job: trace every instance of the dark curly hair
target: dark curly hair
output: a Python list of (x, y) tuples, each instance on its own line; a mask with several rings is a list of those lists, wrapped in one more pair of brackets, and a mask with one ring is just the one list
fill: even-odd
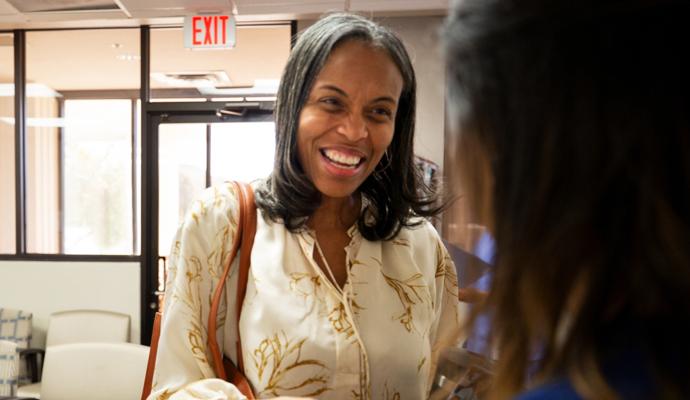
[(402, 227), (418, 225), (422, 220), (411, 218), (417, 216), (434, 216), (441, 210), (436, 194), (423, 181), (421, 172), (414, 162), (413, 146), (414, 142), (416, 87), (415, 74), (408, 55), (401, 41), (389, 30), (365, 18), (352, 14), (338, 13), (324, 17), (303, 32), (297, 40), (284, 70), (278, 92), (275, 112), (276, 130), (276, 152), (274, 168), (269, 178), (256, 191), (256, 204), (270, 220), (282, 222), (292, 232), (301, 229), (309, 216), (320, 206), (321, 194), (304, 171), (299, 161), (297, 149), (297, 134), (299, 118), (303, 106), (319, 73), (333, 50), (345, 41), (358, 40), (386, 51), (401, 73), (403, 80), (403, 86), (396, 115), (394, 136), (386, 153), (372, 174), (358, 187), (366, 205), (357, 222), (361, 235), (369, 240), (386, 240), (395, 237)]

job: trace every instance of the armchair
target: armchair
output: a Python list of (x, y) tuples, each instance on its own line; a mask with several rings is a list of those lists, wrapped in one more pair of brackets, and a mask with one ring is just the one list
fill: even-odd
[[(52, 347), (62, 345), (75, 343), (104, 342), (114, 343), (123, 342), (128, 342), (130, 338), (130, 315), (102, 310), (68, 310), (51, 314), (46, 337), (46, 347), (47, 355)], [(42, 390), (41, 382), (23, 385), (20, 381), (17, 396), (40, 398)], [(49, 355), (45, 356), (45, 364), (47, 365)], [(43, 375), (37, 372), (38, 377)]]
[(10, 393), (13, 395), (18, 385), (34, 382), (38, 379), (38, 371), (31, 367), (37, 365), (38, 354), (33, 349), (29, 349), (32, 337), (32, 313), (21, 310), (5, 308), (0, 308), (0, 341), (3, 345), (0, 345), (0, 394)]

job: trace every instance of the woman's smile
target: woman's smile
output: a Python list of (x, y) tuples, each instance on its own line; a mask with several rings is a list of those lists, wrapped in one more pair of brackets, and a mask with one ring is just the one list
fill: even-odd
[(365, 156), (353, 151), (331, 148), (324, 148), (320, 150), (320, 152), (323, 158), (324, 167), (328, 172), (336, 177), (351, 177), (361, 173), (364, 169)]

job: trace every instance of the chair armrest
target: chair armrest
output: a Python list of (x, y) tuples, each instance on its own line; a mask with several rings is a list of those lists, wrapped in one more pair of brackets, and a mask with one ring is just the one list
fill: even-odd
[[(44, 363), (45, 355), (45, 350), (38, 348), (28, 348), (19, 350), (20, 357), (25, 359), (28, 373), (32, 383), (40, 381), (42, 367)], [(40, 357), (40, 363), (38, 362)]]

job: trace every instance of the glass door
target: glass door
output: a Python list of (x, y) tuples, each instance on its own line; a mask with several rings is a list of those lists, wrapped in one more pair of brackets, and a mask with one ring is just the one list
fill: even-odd
[(158, 255), (164, 258), (169, 254), (172, 239), (188, 208), (206, 187), (231, 180), (247, 182), (267, 177), (273, 166), (275, 142), (274, 122), (217, 122), (215, 123), (163, 123), (159, 125), (159, 169), (158, 173), (159, 185), (159, 238)]
[(202, 111), (185, 109), (173, 110), (169, 104), (152, 104), (148, 112), (148, 127), (143, 146), (151, 148), (147, 154), (157, 154), (157, 160), (147, 160), (143, 177), (150, 189), (145, 192), (143, 202), (145, 238), (149, 243), (142, 243), (142, 255), (146, 271), (142, 291), (148, 304), (145, 321), (152, 320), (154, 314), (162, 305), (162, 294), (165, 289), (165, 269), (173, 238), (188, 208), (206, 187), (230, 180), (249, 182), (267, 177), (273, 167), (275, 144), (275, 130), (270, 107), (248, 103), (240, 108), (235, 104), (233, 110), (215, 109), (208, 103)]

